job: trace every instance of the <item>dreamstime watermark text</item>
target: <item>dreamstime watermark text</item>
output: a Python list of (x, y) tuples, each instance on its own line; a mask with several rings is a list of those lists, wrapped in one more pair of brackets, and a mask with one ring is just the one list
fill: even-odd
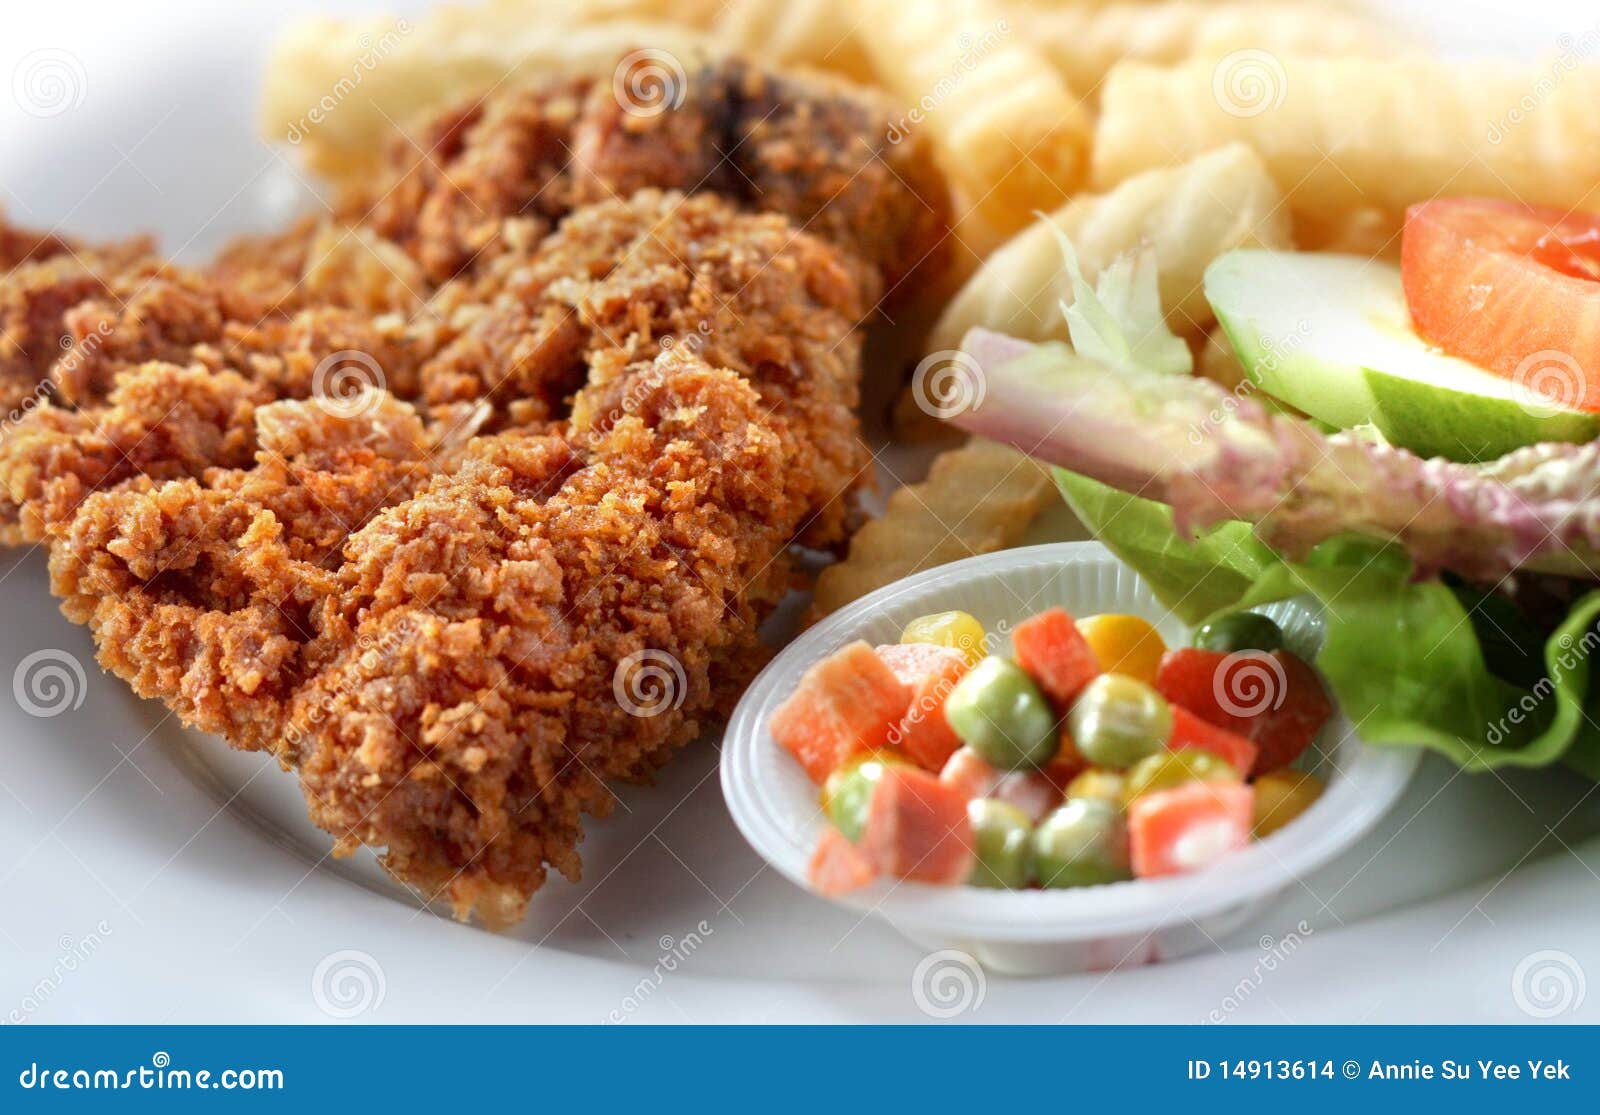
[(18, 1074), (18, 1086), (27, 1090), (90, 1091), (186, 1091), (195, 1090), (282, 1091), (287, 1085), (282, 1069), (249, 1067), (245, 1068), (228, 1067), (221, 1070), (174, 1068), (166, 1051), (152, 1053), (149, 1064), (133, 1066), (125, 1069), (104, 1067), (57, 1067), (32, 1062)]
[(338, 108), (362, 83), (366, 77), (378, 68), (412, 30), (412, 26), (405, 18), (397, 18), (390, 29), (375, 38), (369, 34), (362, 34), (357, 41), (361, 50), (348, 72), (342, 75), (317, 102), (310, 106), (298, 120), (290, 123), (285, 137), (292, 146), (302, 143), (313, 128), (327, 120)]
[(935, 111), (957, 91), (982, 62), (1011, 33), (1011, 25), (1002, 17), (975, 39), (970, 34), (963, 34), (958, 44), (959, 54), (951, 68), (937, 79), (931, 89), (920, 97), (917, 102), (889, 126), (886, 136), (890, 144), (900, 144)]
[(1315, 931), (1306, 920), (1301, 920), (1292, 930), (1281, 938), (1275, 939), (1269, 935), (1262, 936), (1258, 942), (1260, 951), (1252, 967), (1224, 996), (1220, 1004), (1207, 1013), (1201, 1024), (1219, 1025), (1226, 1022), (1230, 1016), (1246, 1005), (1253, 996), (1262, 990), (1269, 977), (1287, 963)]
[(0, 1024), (23, 1025), (47, 1005), (67, 982), (94, 956), (114, 931), (107, 921), (101, 920), (91, 932), (77, 937), (65, 934), (59, 943), (61, 951), (51, 969), (30, 988), (18, 1005), (9, 1011)]
[(601, 1024), (623, 1024), (661, 990), (670, 975), (688, 962), (714, 932), (714, 926), (702, 919), (693, 929), (679, 938), (664, 934), (658, 941), (661, 952), (654, 966), (624, 997), (620, 1005), (609, 1012)]

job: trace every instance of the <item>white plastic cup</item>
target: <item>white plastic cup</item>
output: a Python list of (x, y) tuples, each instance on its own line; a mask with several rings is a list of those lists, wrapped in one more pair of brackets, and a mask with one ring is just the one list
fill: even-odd
[[(1365, 747), (1346, 718), (1336, 715), (1297, 765), (1324, 779), (1326, 791), (1301, 818), (1200, 873), (1074, 889), (1007, 891), (884, 880), (835, 901), (886, 920), (924, 948), (960, 948), (996, 971), (1014, 974), (1055, 974), (1143, 963), (1194, 953), (1256, 916), (1295, 882), (1335, 858), (1368, 832), (1398, 799), (1420, 760), (1418, 750)], [(827, 822), (818, 805), (817, 788), (768, 730), (771, 716), (809, 667), (853, 640), (894, 644), (907, 621), (926, 613), (958, 609), (974, 614), (991, 634), (1058, 604), (1077, 617), (1109, 612), (1138, 614), (1151, 621), (1171, 647), (1188, 643), (1189, 630), (1162, 606), (1141, 579), (1096, 542), (1075, 542), (1014, 549), (956, 562), (894, 583), (846, 607), (801, 635), (758, 676), (737, 707), (725, 736), (720, 779), (733, 818), (744, 837), (774, 868), (804, 888), (808, 861)], [(1295, 601), (1263, 609), (1282, 625), (1291, 644), (1319, 637), (1318, 615)], [(993, 649), (1004, 654), (1010, 649), (1002, 635)]]

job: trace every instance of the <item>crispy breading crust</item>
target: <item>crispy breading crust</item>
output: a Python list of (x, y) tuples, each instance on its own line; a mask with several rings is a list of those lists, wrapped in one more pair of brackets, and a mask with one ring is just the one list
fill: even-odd
[[(568, 81), (513, 91), (438, 123), (431, 158), (414, 167), (397, 158), (388, 200), (242, 243), (202, 271), (162, 265), (142, 250), (102, 259), (17, 232), (0, 239), (17, 268), (0, 286), (0, 322), (17, 342), (1, 382), (47, 386), (0, 442), (0, 480), (14, 537), (47, 540), (62, 610), (94, 631), (103, 664), (195, 725), (298, 770), (313, 819), (335, 835), (339, 852), (374, 846), (396, 877), (496, 926), (517, 918), (550, 867), (575, 878), (581, 816), (610, 810), (609, 780), (643, 777), (727, 710), (763, 657), (755, 628), (795, 579), (784, 553), (793, 540), (835, 548), (845, 540), (848, 498), (868, 471), (856, 424), (861, 318), (928, 248), (945, 210), (936, 178), (902, 177), (909, 151), (884, 151), (875, 110), (843, 92), (721, 63), (658, 131), (621, 121), (597, 91)], [(641, 659), (670, 665), (665, 708), (629, 686)], [(93, 339), (69, 369), (41, 343), (62, 329)], [(353, 354), (372, 381), (353, 391), (318, 381)], [(690, 169), (715, 153), (710, 181), (687, 181)], [(731, 146), (740, 148), (737, 186), (722, 167)], [(711, 147), (697, 154), (678, 137), (685, 127)], [(657, 181), (702, 190), (692, 196), (653, 189)]]
[[(727, 254), (687, 284), (684, 253), (657, 277), (634, 272), (633, 287), (577, 307), (563, 269), (601, 268), (609, 259), (596, 245), (559, 239), (545, 252), (542, 241), (573, 207), (649, 184), (719, 191), (747, 208), (774, 211), (848, 249), (839, 259), (874, 301), (916, 267), (938, 261), (949, 205), (930, 156), (915, 139), (890, 144), (885, 113), (868, 93), (822, 79), (775, 76), (725, 57), (691, 71), (682, 103), (651, 117), (626, 113), (608, 84), (566, 79), (505, 88), (488, 100), (443, 114), (416, 139), (396, 139), (388, 175), (332, 222), (304, 218), (278, 234), (245, 238), (201, 271), (161, 263), (142, 240), (98, 250), (0, 224), (0, 261), (18, 265), (0, 284), (0, 402), (22, 428), (36, 422), (43, 437), (0, 438), (0, 542), (36, 541), (73, 501), (44, 498), (50, 469), (63, 468), (79, 481), (118, 482), (94, 461), (76, 469), (57, 435), (102, 426), (128, 428), (128, 417), (105, 409), (119, 373), (151, 361), (237, 371), (282, 398), (306, 397), (319, 364), (351, 351), (368, 355), (382, 384), (401, 397), (423, 401), (437, 421), (484, 422), (474, 408), (484, 392), (493, 404), (488, 430), (545, 422), (586, 379), (588, 361), (618, 347), (696, 330), (713, 364), (726, 359), (742, 369), (787, 345), (808, 368), (824, 360), (795, 309), (750, 298), (740, 320), (728, 320), (729, 291), (765, 281), (762, 261)], [(667, 255), (674, 249), (643, 230), (636, 244), (609, 244), (609, 249)], [(605, 356), (613, 366), (644, 355), (641, 350)], [(75, 421), (47, 412), (51, 407), (88, 412)], [(638, 328), (638, 305), (654, 306), (648, 327)], [(120, 474), (143, 468), (133, 457)]]
[(839, 244), (878, 267), (889, 292), (917, 269), (941, 263), (949, 220), (948, 200), (930, 151), (919, 136), (891, 139), (888, 108), (871, 92), (814, 74), (803, 78), (771, 74), (735, 58), (717, 58), (691, 69), (670, 109), (644, 112), (617, 95), (612, 82), (581, 78), (511, 89), (444, 114), (421, 137), (397, 138), (389, 156), (391, 175), (347, 198), (344, 212), (407, 248), (435, 281), (443, 281), (502, 249), (507, 218), (531, 219), (546, 228), (576, 205), (626, 197), (645, 187), (716, 193), (749, 208), (787, 215), (797, 227)]
[[(860, 266), (776, 216), (740, 214), (721, 199), (649, 192), (578, 211), (546, 248), (567, 266), (572, 305), (615, 324), (617, 341), (575, 350), (583, 385), (570, 405), (521, 430), (469, 439), (462, 460), (436, 454), (442, 432), (385, 392), (352, 403), (359, 415), (330, 415), (320, 399), (263, 403), (243, 377), (211, 376), (254, 422), (253, 438), (196, 450), (221, 463), (252, 445), (253, 463), (197, 471), (179, 452), (161, 459), (183, 478), (125, 484), (81, 499), (52, 553), (52, 581), (68, 615), (95, 631), (103, 664), (199, 726), (299, 768), (313, 818), (344, 842), (382, 847), (395, 875), (497, 925), (517, 915), (549, 865), (575, 875), (580, 815), (609, 809), (608, 779), (643, 775), (723, 713), (762, 658), (755, 627), (791, 581), (783, 550), (800, 533), (834, 544), (843, 538), (843, 502), (869, 459), (853, 425), (859, 351), (853, 328), (875, 289)], [(682, 674), (682, 704), (651, 716), (633, 716), (617, 697), (630, 654), (667, 654)], [(157, 364), (121, 381), (117, 405), (128, 416), (177, 404), (208, 380)], [(640, 243), (644, 235), (702, 261), (698, 268), (655, 251), (622, 251), (586, 282), (572, 264), (579, 245)], [(751, 330), (743, 339), (699, 332), (697, 291), (722, 271), (750, 281), (719, 287), (729, 307), (704, 306), (711, 321)], [(217, 411), (181, 426), (222, 430), (234, 424)]]

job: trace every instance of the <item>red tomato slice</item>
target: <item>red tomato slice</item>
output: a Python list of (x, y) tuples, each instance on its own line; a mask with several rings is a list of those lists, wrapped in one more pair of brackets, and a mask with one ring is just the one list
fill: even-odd
[(1419, 335), (1441, 349), (1518, 382), (1560, 406), (1600, 412), (1600, 214), (1573, 213), (1489, 199), (1446, 199), (1415, 205), (1408, 210), (1402, 241), (1402, 277), (1406, 300)]

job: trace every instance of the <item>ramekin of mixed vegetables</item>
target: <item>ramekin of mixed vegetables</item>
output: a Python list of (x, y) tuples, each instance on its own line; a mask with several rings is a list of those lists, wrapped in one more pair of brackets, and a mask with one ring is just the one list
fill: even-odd
[(1309, 664), (1316, 616), (1291, 603), (1266, 614), (1249, 610), (1221, 616), (1193, 631), (1174, 620), (1143, 584), (1096, 543), (1071, 543), (1010, 551), (937, 569), (876, 593), (803, 635), (757, 680), (731, 723), (722, 761), (724, 790), (741, 831), (784, 873), (826, 898), (876, 912), (927, 944), (958, 942), (1004, 971), (1056, 971), (1142, 961), (1186, 952), (1355, 840), (1394, 801), (1414, 765), (1414, 757), (1362, 748)]
[(1323, 791), (1316, 775), (1290, 769), (1330, 718), (1333, 709), (1314, 670), (1282, 646), (1282, 632), (1269, 617), (1245, 611), (1202, 626), (1192, 647), (1168, 649), (1149, 621), (1131, 614), (1098, 614), (1079, 621), (1055, 606), (1009, 625), (1010, 655), (987, 651), (994, 638), (973, 615), (957, 610), (915, 617), (894, 645), (850, 644), (809, 668), (772, 718), (772, 735), (821, 786), (820, 802), (830, 821), (809, 866), (810, 883), (823, 895), (845, 894), (882, 876), (933, 883), (1015, 889), (1080, 887), (1205, 869), (1301, 815)]

